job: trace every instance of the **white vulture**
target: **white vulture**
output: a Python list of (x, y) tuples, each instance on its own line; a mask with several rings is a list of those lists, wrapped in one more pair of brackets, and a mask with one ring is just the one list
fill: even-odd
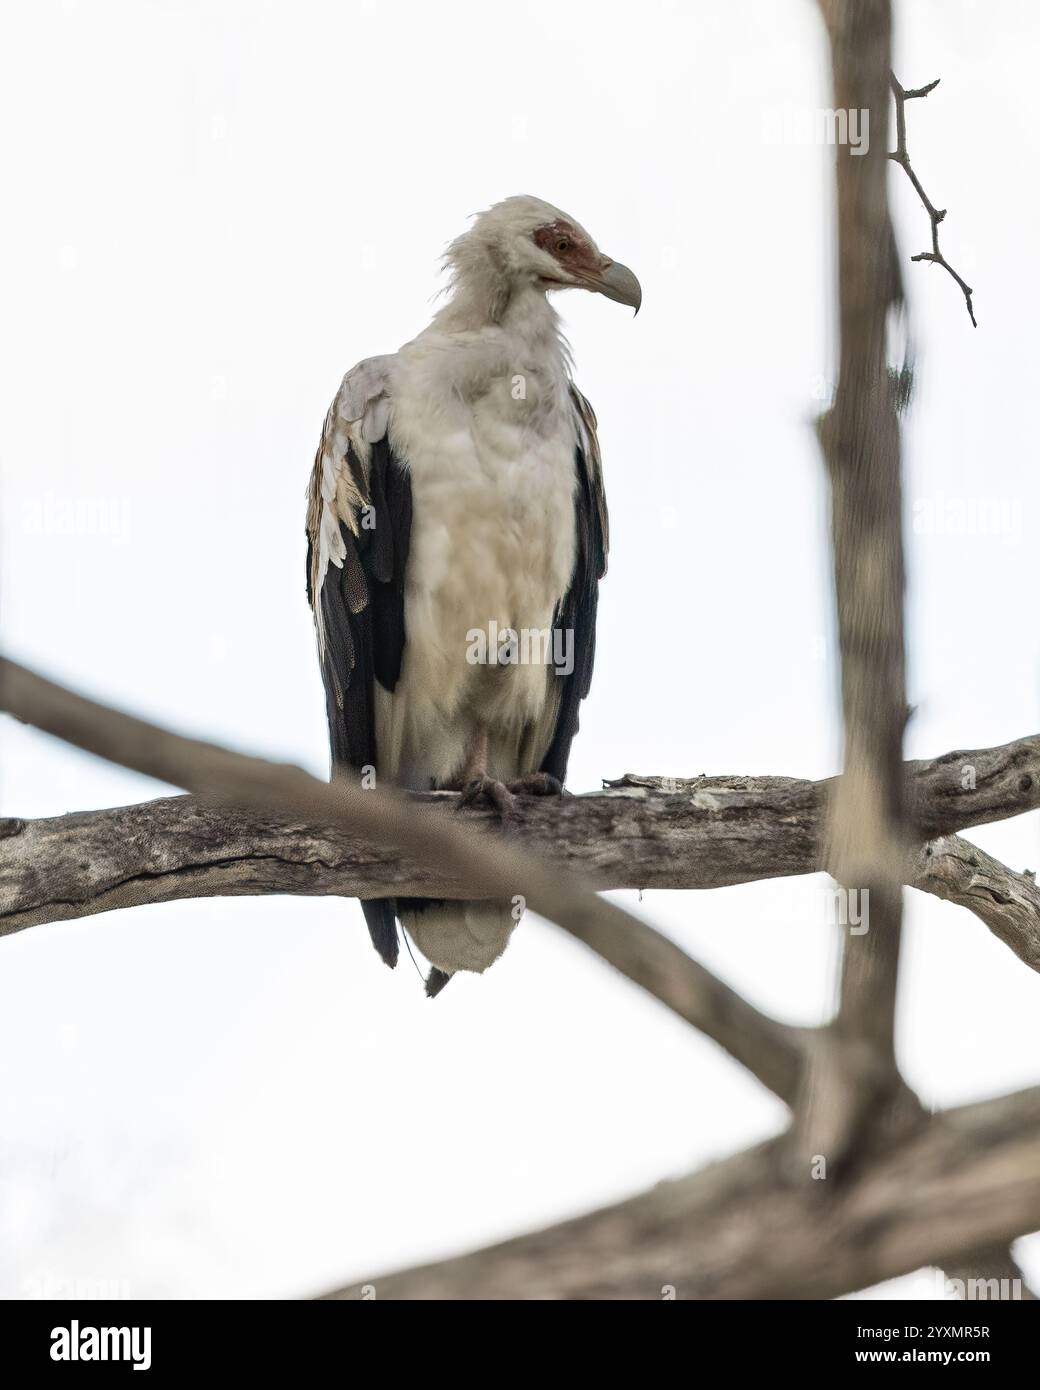
[[(518, 793), (560, 793), (582, 701), (589, 689), (593, 663), (598, 583), (607, 566), (607, 517), (594, 412), (572, 382), (570, 355), (546, 292), (578, 286), (639, 310), (641, 289), (632, 271), (602, 253), (577, 221), (537, 198), (518, 195), (484, 211), (446, 251), (450, 296), (427, 328), (395, 354), (365, 359), (347, 373), (327, 415), (308, 493), (308, 586), (326, 695), (334, 776), (377, 777), (414, 790), (455, 789), (491, 802), (508, 821)], [(511, 902), (398, 899), (362, 902), (374, 945), (388, 966), (397, 963), (399, 922), (432, 965), (426, 992), (434, 995), (455, 971), (483, 971), (503, 953), (515, 923)]]

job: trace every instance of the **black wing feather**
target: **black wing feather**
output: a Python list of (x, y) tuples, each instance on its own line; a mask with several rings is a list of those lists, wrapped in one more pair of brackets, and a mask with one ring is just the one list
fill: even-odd
[(575, 502), (576, 547), (574, 572), (567, 592), (559, 603), (553, 629), (573, 633), (573, 670), (567, 675), (553, 674), (559, 684), (559, 706), (554, 733), (540, 769), (564, 783), (572, 741), (579, 728), (579, 706), (590, 690), (594, 662), (599, 581), (606, 572), (609, 539), (607, 513), (596, 431), (596, 419), (591, 407), (574, 386), (570, 392), (581, 425), (575, 460), (577, 479)]
[[(375, 723), (376, 683), (392, 693), (400, 676), (405, 641), (404, 586), (411, 527), (411, 487), (407, 472), (386, 438), (372, 445), (365, 465), (349, 445), (342, 467), (349, 469), (360, 502), (353, 526), (341, 520), (339, 528), (345, 551), (341, 567), (330, 563), (324, 577), (314, 575), (314, 554), (321, 518), (321, 465), (317, 464), (308, 529), (307, 585), (309, 602), (320, 605), (320, 626), (324, 635), (321, 657), (334, 775), (348, 769), (379, 768)], [(393, 899), (362, 901), (362, 907), (374, 946), (388, 966), (396, 965), (399, 947)]]

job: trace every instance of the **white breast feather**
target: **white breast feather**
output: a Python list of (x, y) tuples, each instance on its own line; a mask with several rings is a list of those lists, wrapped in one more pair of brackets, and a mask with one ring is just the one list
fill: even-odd
[(518, 766), (524, 730), (539, 720), (550, 694), (550, 675), (543, 664), (491, 667), (471, 666), (466, 657), (472, 630), (548, 630), (556, 607), (569, 585), (574, 565), (575, 426), (561, 357), (550, 351), (539, 357), (528, 342), (494, 329), (454, 349), (434, 335), (418, 340), (400, 353), (393, 381), (390, 439), (395, 450), (408, 464), (412, 484), (413, 518), (405, 603), (406, 649), (401, 681), (393, 703), (403, 702), (396, 774), (413, 786), (446, 781), (460, 766), (468, 733), (477, 719), (490, 725), (493, 752), (501, 764), (489, 770), (504, 780), (535, 768)]

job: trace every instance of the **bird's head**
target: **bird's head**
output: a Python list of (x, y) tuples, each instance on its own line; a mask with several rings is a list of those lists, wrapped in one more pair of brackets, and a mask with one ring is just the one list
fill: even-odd
[(492, 289), (493, 296), (504, 306), (518, 290), (531, 287), (544, 291), (581, 287), (638, 310), (641, 303), (641, 288), (634, 272), (601, 252), (587, 231), (574, 219), (552, 205), (530, 196), (515, 196), (496, 204), (476, 217), (471, 228), (448, 247), (447, 258), (456, 292), (478, 282)]

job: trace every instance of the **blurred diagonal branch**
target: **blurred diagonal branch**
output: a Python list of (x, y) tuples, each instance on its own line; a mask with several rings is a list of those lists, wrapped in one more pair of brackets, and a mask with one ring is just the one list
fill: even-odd
[[(180, 735), (77, 695), (12, 662), (0, 659), (0, 707), (27, 723), (101, 757), (200, 794), (214, 804), (259, 812), (273, 823), (317, 825), (363, 834), (411, 854), (418, 864), (433, 866), (467, 884), (476, 896), (524, 897), (529, 907), (560, 926), (715, 1041), (777, 1093), (790, 1098), (798, 1086), (803, 1052), (800, 1032), (761, 1013), (662, 934), (594, 892), (581, 881), (542, 864), (508, 837), (481, 835), (455, 817), (432, 814), (429, 804), (413, 804), (401, 793), (361, 790), (342, 779), (325, 784), (294, 766), (273, 763)], [(21, 842), (26, 832), (8, 823), (7, 844)], [(30, 872), (39, 876), (42, 865), (30, 862)]]
[(471, 1254), (386, 1276), (367, 1276), (327, 1296), (342, 1299), (360, 1298), (363, 1285), (372, 1286), (378, 1299), (659, 1299), (669, 1287), (679, 1299), (833, 1298), (935, 1263), (978, 1278), (975, 1251), (999, 1251), (996, 1277), (1019, 1277), (1003, 1249), (1010, 1240), (1040, 1225), (1040, 1087), (926, 1118), (918, 1129), (871, 1150), (870, 1161), (840, 1185), (829, 1180), (790, 1182), (785, 1176), (783, 1137), (614, 1205)]

